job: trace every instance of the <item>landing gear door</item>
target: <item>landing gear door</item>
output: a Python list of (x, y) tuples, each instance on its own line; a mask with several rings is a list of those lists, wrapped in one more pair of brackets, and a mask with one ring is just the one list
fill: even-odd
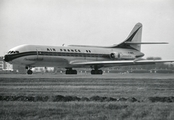
[(43, 60), (43, 56), (41, 51), (38, 51), (36, 48), (37, 56), (37, 61), (42, 61)]

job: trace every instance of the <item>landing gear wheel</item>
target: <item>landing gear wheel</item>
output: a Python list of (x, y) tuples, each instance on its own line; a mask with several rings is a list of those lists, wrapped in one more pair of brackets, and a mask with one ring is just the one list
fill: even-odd
[(103, 74), (103, 71), (102, 70), (98, 70), (99, 75), (100, 74)]
[(91, 74), (103, 74), (103, 71), (101, 70), (91, 70)]
[(66, 70), (66, 74), (77, 74), (77, 70)]
[(27, 69), (27, 74), (31, 75), (33, 72), (33, 71), (29, 69), (28, 71)]

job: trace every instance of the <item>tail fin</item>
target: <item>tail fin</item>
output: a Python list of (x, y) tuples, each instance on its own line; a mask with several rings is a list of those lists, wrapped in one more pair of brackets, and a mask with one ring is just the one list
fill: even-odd
[[(142, 24), (141, 23), (137, 23), (134, 27), (129, 35), (125, 41), (134, 41), (135, 39), (136, 42), (140, 42), (141, 40), (142, 28)], [(140, 40), (137, 40), (138, 39)]]
[(129, 35), (126, 40), (119, 44), (111, 47), (114, 48), (123, 48), (134, 49), (140, 51), (141, 51), (141, 44), (169, 44), (166, 42), (141, 42), (142, 30), (142, 25), (141, 23), (137, 23), (134, 27)]
[(141, 45), (139, 44), (130, 44), (133, 43), (141, 43), (142, 29), (142, 24), (141, 23), (137, 23), (134, 27), (129, 35), (126, 40), (116, 46), (113, 47), (118, 48), (128, 48), (135, 49), (139, 51), (141, 50)]

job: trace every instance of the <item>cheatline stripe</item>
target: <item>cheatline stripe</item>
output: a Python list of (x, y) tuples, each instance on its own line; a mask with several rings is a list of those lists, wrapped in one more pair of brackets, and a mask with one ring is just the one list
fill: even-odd
[(98, 56), (105, 58), (110, 58), (109, 54), (100, 54), (86, 53), (73, 53), (59, 52), (52, 52), (38, 51), (31, 51), (29, 52), (25, 52), (16, 54), (12, 54), (8, 55), (10, 59), (10, 60), (14, 60), (14, 59), (26, 56), (36, 55), (41, 56), (67, 56), (67, 57), (71, 56), (86, 57), (100, 57)]

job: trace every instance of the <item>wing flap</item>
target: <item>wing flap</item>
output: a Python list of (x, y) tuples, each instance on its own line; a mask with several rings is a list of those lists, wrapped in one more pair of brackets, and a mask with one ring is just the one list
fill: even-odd
[(125, 61), (121, 60), (123, 61), (73, 61), (69, 63), (72, 65), (123, 65), (121, 66), (128, 65), (145, 65), (149, 64), (162, 63), (170, 62), (174, 62), (174, 60), (123, 60)]

